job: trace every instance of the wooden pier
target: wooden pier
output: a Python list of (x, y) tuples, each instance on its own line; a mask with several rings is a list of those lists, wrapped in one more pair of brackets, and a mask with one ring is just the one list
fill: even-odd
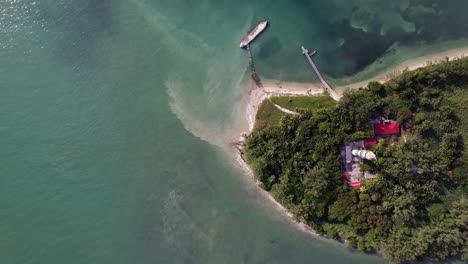
[(249, 65), (250, 67), (252, 72), (255, 72), (255, 68), (254, 67), (252, 54), (250, 49), (250, 45), (246, 45), (246, 47), (248, 55), (248, 59)]
[(256, 83), (257, 87), (262, 88), (263, 88), (263, 86), (261, 82), (260, 78), (256, 72), (255, 67), (254, 69), (253, 57), (251, 52), (250, 47), (249, 45), (246, 45), (246, 49), (247, 49), (249, 65), (251, 70), (251, 76), (252, 80)]
[(319, 70), (313, 61), (311, 57), (312, 56), (317, 52), (315, 50), (311, 55), (309, 52), (304, 46), (301, 46), (302, 53), (305, 55), (309, 62), (312, 67), (319, 78), (323, 86), (325, 91), (336, 101), (339, 101), (340, 97), (331, 87), (325, 80), (321, 74)]

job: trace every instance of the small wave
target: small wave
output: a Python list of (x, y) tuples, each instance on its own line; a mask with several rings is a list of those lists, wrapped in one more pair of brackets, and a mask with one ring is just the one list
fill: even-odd
[(182, 255), (186, 259), (192, 259), (194, 250), (202, 250), (199, 247), (201, 243), (181, 243), (181, 241), (185, 241), (189, 239), (195, 240), (199, 240), (200, 238), (195, 230), (194, 224), (191, 218), (186, 213), (180, 205), (183, 197), (174, 191), (170, 191), (164, 202), (164, 206), (161, 211), (163, 223), (163, 229), (164, 239), (166, 243), (176, 248), (178, 253)]
[(220, 237), (225, 225), (225, 220), (224, 216), (218, 215), (216, 209), (208, 208), (204, 208), (194, 211), (187, 211), (186, 206), (186, 197), (176, 190), (171, 190), (165, 197), (163, 206), (161, 209), (164, 242), (174, 248), (187, 263), (192, 263), (194, 259), (206, 259), (213, 254), (216, 243)]

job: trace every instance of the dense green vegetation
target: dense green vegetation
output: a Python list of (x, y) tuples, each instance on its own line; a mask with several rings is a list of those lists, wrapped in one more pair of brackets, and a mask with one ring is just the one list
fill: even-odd
[(286, 114), (285, 113), (276, 108), (271, 101), (267, 100), (264, 100), (260, 106), (257, 112), (256, 119), (255, 127), (258, 128), (275, 125), (279, 125), (281, 117)]
[[(265, 123), (256, 127), (245, 143), (246, 156), (256, 176), (278, 201), (287, 207), (297, 219), (310, 225), (318, 232), (332, 238), (346, 238), (351, 246), (361, 250), (372, 252), (377, 250), (392, 261), (416, 260), (426, 256), (436, 259), (446, 259), (452, 257), (468, 258), (468, 176), (467, 154), (468, 138), (468, 58), (452, 61), (445, 60), (432, 65), (412, 71), (406, 71), (384, 84), (372, 82), (364, 89), (346, 93), (337, 105), (324, 107), (303, 107), (299, 109), (300, 115), (281, 115), (279, 123)], [(385, 116), (399, 121), (408, 142), (401, 140), (391, 146), (380, 140), (372, 149), (378, 157), (376, 161), (365, 163), (366, 169), (377, 173), (377, 178), (369, 181), (359, 190), (351, 189), (344, 180), (340, 168), (339, 146), (345, 142), (371, 137), (370, 118)]]
[[(464, 89), (456, 89), (451, 93), (447, 97), (452, 105), (458, 117), (460, 117), (459, 130), (462, 134), (463, 139), (465, 148), (464, 147), (464, 152), (463, 156), (465, 157), (465, 161), (468, 160), (468, 85), (466, 85)], [(461, 175), (463, 172), (468, 173), (468, 162), (464, 162), (455, 168), (457, 175)], [(465, 181), (465, 188), (467, 184)]]

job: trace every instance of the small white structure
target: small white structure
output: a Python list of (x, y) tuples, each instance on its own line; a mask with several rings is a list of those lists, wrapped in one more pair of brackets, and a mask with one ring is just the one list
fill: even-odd
[(364, 178), (367, 179), (371, 179), (376, 178), (376, 174), (371, 173), (366, 171), (365, 173), (364, 171)]
[(352, 150), (352, 155), (361, 157), (361, 158), (369, 160), (376, 160), (376, 156), (372, 151), (366, 150)]

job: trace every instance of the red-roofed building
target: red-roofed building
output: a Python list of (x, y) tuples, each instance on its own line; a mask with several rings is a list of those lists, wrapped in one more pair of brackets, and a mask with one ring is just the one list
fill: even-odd
[[(367, 148), (377, 144), (378, 140), (384, 137), (385, 142), (392, 145), (398, 142), (401, 131), (398, 122), (381, 118), (372, 120), (374, 138), (370, 138), (351, 142), (344, 143), (340, 148), (341, 166), (343, 173), (343, 177), (350, 187), (354, 189), (359, 189), (369, 180), (377, 177), (377, 172), (372, 170), (370, 171), (361, 171), (361, 164), (364, 164), (364, 160), (370, 160), (370, 162), (376, 159), (376, 154)], [(396, 138), (392, 136), (398, 136)]]
[(363, 141), (363, 145), (365, 149), (366, 147), (366, 149), (370, 146), (375, 145), (377, 144), (377, 140), (374, 138), (370, 139), (364, 139)]
[(392, 121), (388, 121), (390, 122), (383, 122), (376, 124), (374, 124), (374, 135), (377, 136), (382, 136), (399, 135), (400, 133), (400, 128), (398, 122)]
[(361, 183), (359, 182), (349, 182), (349, 186), (354, 189), (360, 189), (361, 185)]

